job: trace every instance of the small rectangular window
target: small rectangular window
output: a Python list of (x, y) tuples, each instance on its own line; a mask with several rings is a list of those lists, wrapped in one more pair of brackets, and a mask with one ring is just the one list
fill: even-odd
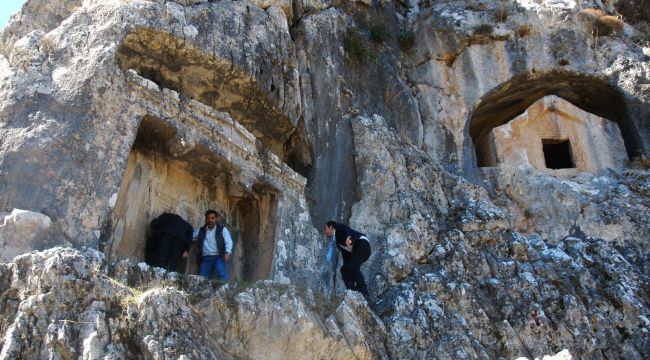
[(575, 168), (575, 164), (572, 156), (570, 143), (569, 140), (553, 139), (542, 139), (543, 150), (544, 154), (546, 168), (550, 169), (554, 169)]

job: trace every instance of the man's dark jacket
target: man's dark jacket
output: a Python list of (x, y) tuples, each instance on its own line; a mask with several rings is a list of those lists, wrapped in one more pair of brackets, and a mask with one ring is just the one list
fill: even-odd
[(192, 226), (179, 215), (170, 213), (163, 213), (151, 222), (151, 225), (155, 232), (156, 237), (164, 234), (169, 235), (173, 235), (183, 242), (184, 248), (186, 250), (191, 246), (193, 229)]
[[(216, 229), (215, 238), (217, 243), (217, 247), (219, 254), (219, 256), (223, 258), (223, 256), (225, 253), (225, 240), (223, 236), (223, 226), (215, 225)], [(202, 255), (203, 247), (203, 243), (206, 237), (207, 229), (207, 225), (205, 225), (199, 229), (199, 233), (197, 238), (198, 248), (198, 259), (199, 263), (201, 262), (203, 254)]]
[(352, 229), (346, 225), (337, 223), (336, 222), (333, 226), (336, 231), (335, 236), (337, 245), (346, 246), (345, 242), (348, 236), (352, 241), (353, 247), (361, 237), (365, 237), (366, 235), (357, 231)]

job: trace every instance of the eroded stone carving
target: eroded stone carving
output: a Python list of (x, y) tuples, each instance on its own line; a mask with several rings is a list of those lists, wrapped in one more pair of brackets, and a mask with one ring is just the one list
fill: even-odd
[[(159, 87), (133, 72), (129, 71), (129, 98), (136, 111), (146, 113), (142, 120), (131, 152), (112, 216), (112, 236), (108, 241), (108, 253), (112, 259), (127, 258), (142, 262), (149, 221), (164, 211), (179, 213), (197, 227), (203, 223), (203, 211), (209, 208), (221, 210), (227, 214), (235, 241), (232, 273), (234, 279), (261, 279), (270, 277), (275, 247), (278, 205), (296, 207), (307, 181), (292, 170), (275, 155), (263, 147), (251, 133), (225, 113), (221, 113), (197, 101), (180, 96), (175, 91)], [(196, 273), (198, 267), (193, 252), (182, 267), (185, 272)]]
[[(531, 166), (538, 169), (574, 168), (578, 171), (593, 171), (609, 168), (621, 168), (627, 163), (627, 156), (624, 143), (617, 124), (579, 109), (571, 103), (556, 96), (547, 96), (532, 104), (525, 112), (506, 124), (493, 129), (484, 147), (479, 149), (487, 160), (487, 166)], [(560, 157), (557, 161), (567, 163), (554, 166), (553, 160)], [(557, 146), (557, 151), (552, 150)]]

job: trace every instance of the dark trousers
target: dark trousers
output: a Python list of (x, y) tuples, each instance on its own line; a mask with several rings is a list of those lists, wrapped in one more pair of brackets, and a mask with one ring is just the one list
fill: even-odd
[(153, 246), (153, 253), (152, 266), (164, 268), (169, 271), (176, 271), (177, 264), (182, 255), (184, 248), (184, 244), (182, 240), (173, 235), (165, 234), (161, 234), (157, 238)]
[(341, 250), (343, 261), (343, 265), (340, 269), (342, 278), (347, 289), (358, 291), (362, 293), (367, 300), (369, 296), (369, 293), (362, 273), (360, 268), (363, 263), (368, 260), (371, 254), (370, 243), (366, 240), (360, 239), (354, 246), (352, 252)]

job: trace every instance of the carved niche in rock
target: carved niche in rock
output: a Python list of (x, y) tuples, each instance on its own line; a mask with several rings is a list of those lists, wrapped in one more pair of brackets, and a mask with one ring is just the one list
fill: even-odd
[(593, 171), (608, 168), (619, 168), (625, 165), (627, 156), (624, 142), (617, 124), (582, 110), (562, 98), (551, 95), (536, 101), (522, 114), (505, 124), (492, 129), (482, 151), (488, 166), (530, 166), (542, 170), (575, 169), (562, 172)]
[[(125, 37), (117, 54), (117, 61), (126, 76), (130, 101), (138, 114), (143, 114), (129, 155), (119, 191), (115, 196), (109, 227), (110, 238), (106, 240), (106, 253), (114, 260), (126, 258), (137, 261), (144, 261), (146, 240), (150, 235), (149, 222), (163, 212), (178, 213), (196, 227), (203, 225), (205, 209), (213, 209), (225, 213), (234, 244), (230, 273), (232, 279), (254, 280), (271, 278), (274, 257), (278, 219), (278, 206), (293, 201), (304, 191), (305, 180), (282, 161), (283, 154), (290, 158), (296, 147), (287, 149), (285, 143), (295, 132), (295, 124), (279, 110), (257, 80), (226, 61), (166, 32), (149, 29), (137, 29)], [(180, 263), (178, 271), (197, 274), (197, 254), (200, 250), (195, 246), (187, 260)]]
[[(203, 213), (207, 208), (225, 212), (234, 242), (233, 260), (230, 268), (232, 279), (255, 280), (270, 278), (275, 249), (278, 203), (303, 192), (306, 180), (293, 171), (274, 154), (260, 144), (255, 137), (240, 124), (224, 113), (219, 112), (197, 101), (180, 96), (174, 90), (164, 89), (128, 70), (129, 97), (138, 111), (144, 113), (129, 156), (119, 192), (116, 196), (111, 221), (111, 238), (107, 240), (107, 255), (114, 260), (127, 258), (136, 261), (144, 261), (144, 250), (151, 220), (166, 211), (179, 214), (197, 227), (203, 224)], [(180, 264), (179, 271), (196, 274), (198, 266), (192, 253), (186, 262)]]
[[(227, 221), (234, 243), (233, 254), (230, 272), (233, 279), (257, 280), (269, 278), (275, 243), (275, 210), (277, 206), (277, 191), (268, 186), (256, 185), (249, 190), (237, 182), (233, 175), (237, 169), (230, 163), (200, 144), (188, 147), (173, 126), (160, 119), (147, 115), (143, 119), (129, 157), (113, 213), (113, 240), (108, 254), (115, 258), (127, 258), (137, 261), (144, 261), (145, 245), (149, 240), (151, 246), (156, 246), (149, 225), (153, 219), (164, 212), (177, 213), (197, 228), (204, 223), (204, 211), (211, 208), (227, 214)], [(193, 274), (198, 273), (198, 247), (193, 246), (187, 259), (181, 261), (178, 271)], [(177, 151), (184, 146), (186, 151)]]

